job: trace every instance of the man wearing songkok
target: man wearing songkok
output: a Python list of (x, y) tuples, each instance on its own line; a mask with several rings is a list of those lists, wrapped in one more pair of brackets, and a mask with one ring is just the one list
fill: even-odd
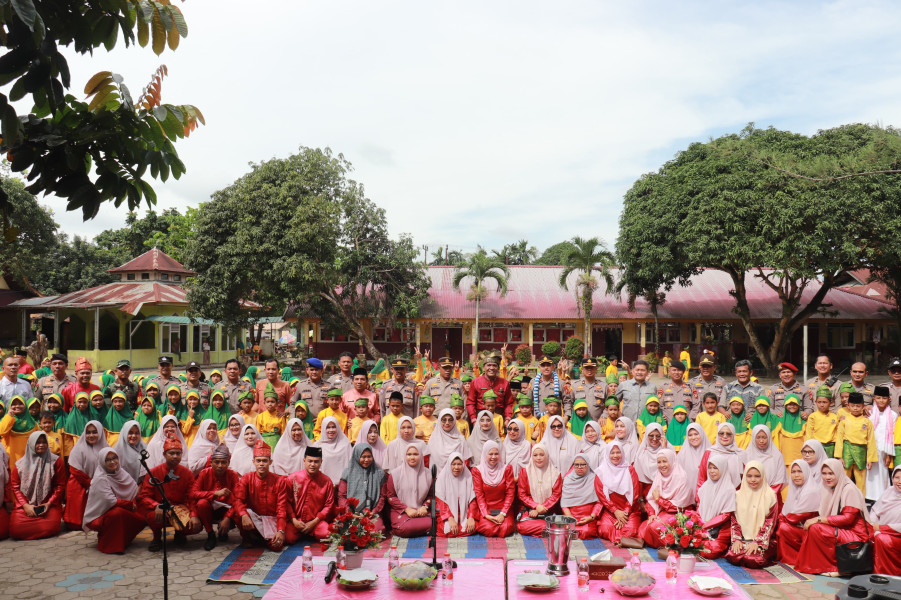
[(207, 534), (207, 540), (204, 545), (205, 550), (212, 550), (217, 544), (217, 537), (213, 530), (213, 524), (218, 522), (218, 540), (227, 541), (229, 531), (236, 520), (234, 509), (234, 492), (241, 476), (229, 468), (230, 454), (228, 447), (224, 444), (219, 444), (211, 455), (210, 466), (203, 469), (198, 474), (191, 491), (191, 497), (195, 505), (195, 512)]
[(253, 449), (254, 471), (247, 473), (240, 478), (235, 489), (234, 511), (240, 520), (240, 529), (244, 547), (250, 547), (262, 545), (273, 551), (281, 551), (284, 547), (287, 522), (288, 486), (285, 477), (270, 472), (272, 449), (262, 439), (258, 439)]
[(353, 386), (351, 389), (344, 391), (342, 398), (342, 409), (348, 417), (348, 419), (352, 419), (355, 415), (355, 404), (358, 399), (364, 398), (368, 401), (369, 413), (368, 417), (378, 422), (380, 421), (380, 414), (379, 400), (376, 394), (368, 389), (368, 373), (366, 369), (362, 367), (358, 367), (353, 370)]
[(322, 460), (322, 448), (310, 446), (305, 449), (304, 469), (287, 476), (290, 497), (288, 526), (286, 532), (288, 544), (293, 544), (305, 537), (317, 540), (327, 537), (329, 532), (329, 523), (335, 504), (335, 493), (334, 486), (330, 478), (320, 471)]
[(89, 394), (93, 391), (102, 389), (99, 386), (91, 382), (92, 372), (92, 366), (89, 360), (84, 357), (79, 357), (75, 364), (75, 371), (76, 381), (69, 384), (62, 389), (61, 394), (64, 400), (64, 409), (67, 413), (71, 411), (75, 401), (75, 397), (78, 393), (83, 391)]
[[(168, 437), (163, 444), (164, 463), (152, 468), (149, 477), (144, 478), (138, 498), (139, 510), (144, 513), (147, 522), (153, 533), (153, 539), (148, 548), (151, 552), (158, 552), (162, 547), (161, 536), (164, 520), (175, 530), (174, 540), (176, 545), (185, 545), (188, 534), (196, 533), (201, 529), (201, 524), (195, 513), (191, 493), (194, 481), (194, 477), (191, 471), (181, 464), (184, 448), (178, 437)], [(177, 477), (163, 484), (164, 491), (173, 508), (167, 516), (161, 507), (162, 497), (158, 490), (150, 483), (151, 476), (162, 482), (170, 473)]]

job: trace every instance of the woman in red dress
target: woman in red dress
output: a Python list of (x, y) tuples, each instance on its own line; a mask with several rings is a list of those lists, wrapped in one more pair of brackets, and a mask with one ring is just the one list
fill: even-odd
[[(791, 565), (795, 565), (797, 561), (797, 552), (801, 545), (804, 533), (803, 525), (808, 520), (818, 515), (818, 511), (822, 486), (820, 482), (812, 476), (811, 467), (804, 458), (793, 461), (790, 467), (790, 480), (787, 498), (779, 517), (777, 540), (779, 561)], [(808, 449), (805, 445), (803, 452)]]
[(703, 558), (710, 559), (722, 558), (729, 550), (731, 539), (731, 521), (736, 508), (736, 497), (735, 490), (741, 479), (741, 473), (735, 469), (736, 463), (723, 454), (715, 454), (707, 458), (708, 478), (697, 491), (698, 512), (703, 520), (705, 528), (712, 538), (704, 550), (699, 553)]
[(94, 530), (98, 532), (98, 550), (104, 553), (124, 554), (125, 550), (146, 525), (144, 518), (136, 513), (136, 497), (139, 490), (135, 481), (124, 469), (120, 468), (119, 457), (112, 448), (103, 448), (98, 455), (99, 466), (92, 479), (84, 514), (84, 531)]
[(584, 454), (575, 456), (570, 473), (563, 478), (561, 505), (564, 515), (576, 518), (575, 530), (581, 540), (598, 538), (597, 521), (603, 508), (598, 496), (596, 482), (597, 477), (590, 467)]
[(473, 487), (479, 510), (477, 517), (476, 530), (485, 537), (507, 537), (513, 533), (515, 526), (512, 508), (515, 497), (515, 485), (512, 466), (504, 464), (501, 458), (500, 446), (497, 442), (488, 440), (482, 448), (481, 463), (472, 469)]
[(901, 465), (894, 468), (891, 478), (891, 485), (881, 496), (872, 508), (871, 517), (874, 522), (875, 536), (874, 570), (876, 573), (901, 576), (901, 563), (896, 559), (901, 553)]
[(750, 445), (745, 450), (744, 460), (746, 464), (752, 461), (758, 461), (763, 465), (767, 475), (769, 484), (775, 493), (779, 509), (777, 515), (781, 512), (782, 498), (782, 491), (788, 482), (784, 456), (776, 446), (772, 439), (772, 433), (768, 425), (760, 424), (752, 428)]
[(385, 527), (381, 515), (386, 502), (385, 487), (387, 477), (385, 471), (376, 464), (371, 446), (367, 443), (360, 443), (353, 448), (352, 458), (342, 474), (336, 489), (337, 506), (340, 513), (347, 505), (348, 497), (356, 498), (359, 502), (356, 510), (368, 509), (377, 515), (373, 524), (376, 532), (385, 532)]
[(6, 503), (12, 500), (6, 498), (6, 494), (8, 487), (10, 471), (9, 456), (5, 448), (0, 443), (0, 541), (9, 537), (9, 526), (10, 514), (6, 508)]
[(436, 509), (438, 513), (437, 532), (440, 537), (465, 537), (475, 532), (476, 520), (478, 512), (478, 504), (475, 498), (473, 479), (470, 470), (466, 467), (462, 453), (452, 452), (448, 457), (444, 467), (437, 473), (435, 490), (437, 504)]
[(426, 468), (417, 446), (408, 445), (404, 463), (393, 468), (388, 476), (385, 486), (385, 497), (389, 506), (389, 516), (393, 534), (402, 537), (416, 537), (426, 535), (431, 527), (430, 508), (429, 498), (432, 479), (430, 470)]
[[(673, 515), (680, 511), (694, 506), (695, 490), (683, 468), (676, 462), (676, 453), (670, 448), (661, 448), (657, 455), (657, 472), (648, 494), (646, 507), (649, 519), (640, 525), (639, 534), (650, 547), (657, 548), (663, 544), (660, 534), (662, 519), (665, 515)], [(646, 439), (652, 428), (653, 424), (647, 430)]]
[(62, 457), (58, 457), (50, 452), (46, 435), (42, 430), (30, 434), (27, 444), (25, 455), (17, 461), (10, 471), (10, 491), (15, 507), (11, 514), (9, 527), (10, 537), (14, 539), (31, 540), (47, 538), (60, 533), (62, 514), (61, 508), (66, 482), (65, 465)]
[(832, 576), (838, 576), (835, 548), (837, 544), (844, 544), (856, 541), (872, 541), (874, 531), (867, 523), (868, 515), (863, 495), (854, 483), (846, 475), (841, 461), (833, 458), (825, 461), (821, 469), (822, 488), (818, 517), (810, 519), (804, 523), (805, 532), (795, 568), (799, 572)]
[(716, 442), (707, 450), (704, 453), (698, 468), (696, 487), (698, 490), (706, 480), (708, 472), (707, 467), (707, 462), (711, 456), (718, 454), (725, 456), (735, 464), (728, 468), (742, 472), (744, 467), (744, 451), (735, 444), (735, 427), (730, 423), (723, 423), (718, 426)]
[(531, 448), (531, 458), (528, 466), (519, 471), (518, 487), (518, 496), (523, 508), (517, 524), (517, 530), (521, 535), (540, 536), (545, 529), (545, 521), (543, 516), (547, 514), (560, 514), (560, 508), (559, 504), (562, 493), (563, 479), (558, 469), (550, 462), (547, 449), (541, 442)]
[[(735, 503), (736, 507), (731, 520), (731, 546), (726, 558), (730, 563), (750, 569), (760, 569), (774, 564), (777, 550), (775, 540), (779, 507), (775, 493), (768, 481), (766, 467), (760, 461), (751, 461), (746, 464), (740, 488), (735, 494)], [(778, 467), (784, 472), (784, 464)]]
[(633, 466), (626, 462), (626, 453), (620, 440), (615, 439), (608, 444), (596, 473), (597, 477), (595, 481), (598, 497), (604, 509), (598, 527), (599, 536), (618, 545), (623, 537), (637, 537), (641, 521), (640, 486), (637, 474)]
[(103, 432), (103, 427), (99, 421), (93, 420), (87, 423), (82, 434), (73, 448), (68, 461), (69, 476), (66, 489), (66, 502), (63, 519), (68, 529), (73, 530), (81, 530), (83, 525), (83, 516), (88, 493), (93, 475), (98, 466), (98, 453), (103, 448), (109, 447)]

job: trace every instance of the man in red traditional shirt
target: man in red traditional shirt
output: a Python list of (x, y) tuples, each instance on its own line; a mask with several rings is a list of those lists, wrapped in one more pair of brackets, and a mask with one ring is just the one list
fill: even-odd
[[(228, 533), (236, 519), (233, 506), (234, 494), (240, 475), (229, 468), (230, 454), (228, 447), (221, 443), (212, 453), (210, 467), (206, 467), (198, 473), (190, 495), (195, 504), (195, 511), (207, 534), (207, 540), (204, 545), (204, 549), (209, 551), (216, 547), (217, 541), (227, 541)], [(218, 540), (213, 530), (214, 520), (218, 525)]]
[(330, 478), (320, 471), (322, 460), (322, 448), (308, 446), (305, 450), (304, 469), (288, 476), (288, 485), (291, 492), (291, 502), (289, 508), (289, 521), (287, 531), (287, 540), (290, 545), (305, 537), (317, 540), (328, 537), (329, 531), (329, 524), (335, 504), (335, 493), (334, 486)]
[(284, 548), (287, 523), (288, 487), (284, 476), (270, 472), (272, 448), (262, 439), (258, 439), (253, 450), (254, 464), (255, 470), (242, 476), (237, 484), (235, 492), (234, 511), (240, 518), (240, 529), (244, 547), (263, 545), (274, 551), (280, 551)]
[(466, 408), (471, 422), (475, 423), (479, 412), (485, 408), (482, 398), (483, 394), (489, 390), (493, 390), (497, 395), (497, 412), (503, 412), (506, 424), (512, 418), (513, 403), (511, 399), (511, 393), (508, 381), (499, 375), (500, 365), (500, 355), (490, 355), (485, 362), (484, 374), (473, 380), (469, 390)]
[(84, 357), (79, 357), (75, 364), (75, 371), (76, 381), (68, 384), (62, 389), (61, 394), (64, 400), (64, 409), (67, 413), (71, 411), (74, 404), (75, 397), (78, 393), (83, 391), (89, 394), (95, 390), (101, 390), (100, 386), (91, 382), (92, 372), (92, 366), (89, 360)]
[(25, 375), (29, 374), (33, 374), (35, 370), (34, 366), (27, 362), (28, 356), (27, 351), (23, 348), (17, 348), (15, 353), (19, 360), (19, 368), (18, 373)]
[(266, 410), (264, 402), (264, 395), (267, 384), (271, 383), (278, 396), (277, 414), (280, 416), (284, 413), (286, 407), (293, 394), (292, 390), (289, 383), (280, 379), (280, 366), (278, 360), (271, 358), (265, 362), (265, 370), (266, 378), (256, 382), (255, 397), (255, 401), (258, 405), (253, 409), (260, 413)]
[[(147, 523), (153, 533), (153, 539), (148, 548), (150, 552), (158, 552), (162, 547), (162, 540), (161, 536), (164, 519), (168, 519), (168, 524), (175, 529), (174, 541), (176, 545), (185, 545), (187, 535), (199, 532), (202, 524), (196, 515), (191, 495), (194, 479), (192, 472), (186, 467), (180, 464), (183, 452), (182, 444), (177, 437), (168, 437), (164, 443), (163, 448), (165, 462), (151, 469), (148, 476), (144, 478), (138, 498), (138, 510), (144, 512)], [(163, 484), (166, 496), (172, 505), (175, 514), (166, 515), (161, 507), (162, 497), (158, 490), (150, 483), (151, 476), (163, 482), (169, 474), (174, 475), (172, 480)]]

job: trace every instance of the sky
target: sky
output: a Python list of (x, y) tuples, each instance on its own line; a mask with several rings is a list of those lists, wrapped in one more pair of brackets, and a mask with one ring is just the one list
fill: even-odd
[[(181, 179), (152, 183), (159, 197), (157, 210), (196, 206), (249, 171), (250, 164), (290, 155), (302, 147), (329, 147), (353, 163), (352, 178), (362, 183), (369, 198), (386, 210), (390, 232), (411, 234), (418, 245), (466, 252), (526, 239), (540, 249), (574, 236), (599, 237), (613, 247), (624, 195), (641, 174), (654, 171), (691, 143), (741, 130), (748, 122), (807, 134), (851, 122), (901, 126), (901, 44), (901, 4), (889, 1), (784, 2), (696, 1), (457, 1), (453, 2), (306, 0), (251, 2), (190, 0), (180, 4), (190, 31), (177, 50), (157, 56), (148, 48), (121, 46), (85, 57), (67, 53), (76, 95), (93, 73), (107, 69), (122, 75), (135, 98), (159, 64), (166, 64), (170, 75), (163, 81), (163, 102), (197, 105), (207, 123), (175, 146), (188, 169)], [(44, 197), (64, 232), (88, 237), (124, 224), (126, 213), (107, 202), (93, 220), (83, 223), (80, 212), (66, 213), (64, 200)]]

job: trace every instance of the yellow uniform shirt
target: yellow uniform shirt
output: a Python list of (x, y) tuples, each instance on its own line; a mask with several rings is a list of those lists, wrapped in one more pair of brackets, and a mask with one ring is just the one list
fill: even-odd
[(526, 428), (526, 440), (532, 441), (532, 436), (538, 425), (539, 421), (535, 416), (525, 417), (519, 415), (517, 418), (521, 420), (525, 424)]
[(831, 443), (835, 442), (837, 429), (839, 421), (837, 415), (831, 412), (823, 413), (816, 411), (808, 417), (805, 428), (805, 439), (815, 439), (823, 444)]
[(338, 410), (334, 410), (327, 406), (322, 409), (317, 417), (314, 429), (314, 436), (317, 441), (321, 436), (321, 426), (324, 419), (330, 416), (335, 417), (341, 430), (345, 432), (347, 431), (348, 416), (339, 408)]
[(836, 436), (835, 457), (841, 459), (842, 457), (843, 443), (846, 441), (854, 444), (867, 446), (867, 463), (878, 463), (878, 453), (875, 441), (873, 424), (866, 415), (856, 416), (850, 415), (840, 422), (837, 428)]
[(430, 437), (438, 420), (436, 416), (428, 417), (424, 415), (420, 415), (414, 419), (415, 429), (415, 437), (422, 440), (427, 443), (428, 443)]
[(600, 426), (601, 430), (601, 435), (606, 443), (612, 442), (615, 436), (615, 420), (608, 418), (604, 420), (604, 424)]
[(397, 438), (397, 429), (399, 420), (403, 415), (403, 413), (397, 416), (389, 411), (388, 413), (381, 418), (380, 427), (380, 437), (386, 444)]
[(357, 439), (359, 432), (363, 425), (370, 418), (361, 418), (355, 416), (348, 422), (346, 434), (351, 443), (355, 443)]
[(243, 411), (239, 411), (237, 414), (244, 418), (245, 425), (252, 425), (256, 426), (256, 422), (259, 415), (259, 413), (255, 411), (251, 411), (250, 413), (244, 413)]
[(267, 410), (258, 415), (256, 425), (258, 430), (265, 440), (273, 448), (286, 428), (287, 416), (278, 416), (277, 413), (271, 413)]
[(492, 419), (499, 436), (502, 441), (505, 437), (505, 433), (504, 418), (501, 414), (493, 414)]
[(468, 421), (463, 418), (456, 420), (456, 424), (459, 431), (463, 436), (464, 438), (468, 438), (470, 434), (470, 430)]
[(695, 422), (701, 426), (711, 443), (712, 444), (716, 443), (718, 429), (721, 424), (727, 422), (728, 417), (717, 410), (712, 416), (705, 411), (700, 413), (695, 417)]

